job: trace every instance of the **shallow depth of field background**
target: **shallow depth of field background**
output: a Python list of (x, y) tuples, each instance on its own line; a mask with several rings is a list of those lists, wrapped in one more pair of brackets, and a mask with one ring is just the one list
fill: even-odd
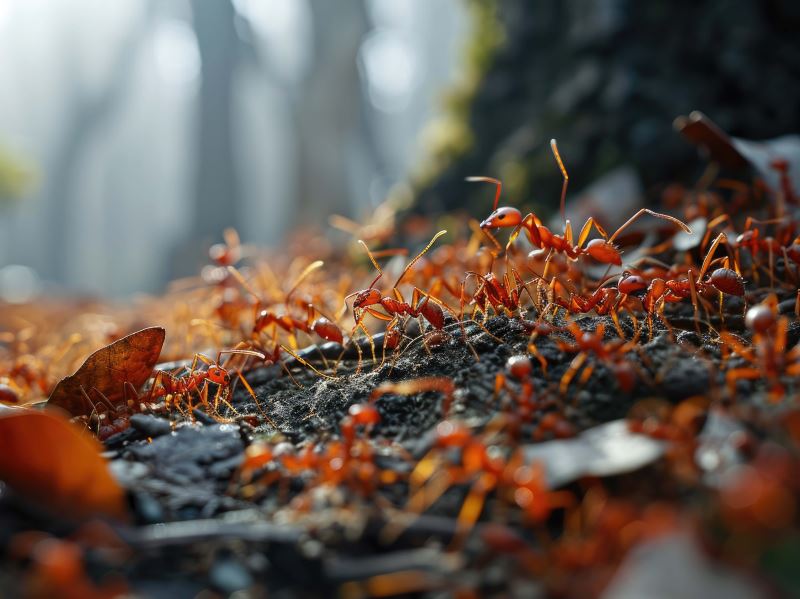
[[(800, 132), (800, 2), (785, 0), (344, 0), (0, 0), (0, 300), (25, 301), (39, 294), (78, 293), (117, 298), (162, 291), (169, 279), (196, 274), (226, 227), (235, 226), (246, 243), (273, 248), (301, 225), (307, 234), (331, 235), (330, 214), (362, 219), (387, 197), (410, 199), (417, 214), (439, 216), (461, 210), (476, 219), (486, 215), (489, 190), (463, 181), (474, 174), (501, 177), (506, 201), (531, 209), (546, 220), (557, 207), (562, 179), (550, 153), (549, 138), (557, 138), (571, 177), (568, 211), (576, 222), (592, 215), (614, 229), (614, 219), (645, 205), (658, 206), (664, 185), (675, 182), (694, 187), (707, 163), (672, 127), (674, 117), (701, 110), (731, 136), (748, 140), (770, 140)], [(422, 240), (398, 237), (391, 242), (410, 246)]]
[(332, 212), (358, 218), (382, 200), (393, 185), (402, 184), (422, 156), (422, 132), (438, 114), (441, 92), (459, 77), (460, 51), (467, 25), (464, 5), (458, 0), (349, 1), (307, 0), (0, 0), (0, 180), (0, 297), (20, 301), (38, 290), (47, 294), (68, 290), (121, 298), (137, 292), (158, 292), (170, 278), (195, 273), (209, 244), (219, 240), (224, 226), (235, 226), (247, 242), (274, 246), (288, 230), (302, 223), (324, 226)]

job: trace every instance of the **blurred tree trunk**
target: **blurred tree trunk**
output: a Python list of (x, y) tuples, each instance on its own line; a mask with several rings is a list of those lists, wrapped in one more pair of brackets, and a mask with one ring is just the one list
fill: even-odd
[(561, 176), (549, 151), (549, 138), (557, 138), (575, 192), (618, 165), (632, 164), (649, 191), (657, 191), (657, 183), (677, 180), (691, 182), (700, 166), (695, 151), (671, 130), (674, 117), (701, 109), (733, 136), (762, 139), (800, 130), (800, 47), (796, 40), (800, 21), (800, 4), (786, 0), (730, 0), (703, 4), (688, 0), (535, 0), (470, 0), (469, 5), (484, 8), (478, 14), (496, 13), (504, 38), (492, 57), (473, 95), (456, 99), (471, 139), (464, 150), (434, 154), (444, 166), (420, 186), (416, 208), (421, 213), (466, 208), (478, 216), (487, 210), (487, 189), (463, 182), (467, 175), (487, 175), (503, 177), (510, 201), (536, 201), (538, 209), (557, 210)]
[(239, 215), (240, 196), (234, 159), (234, 141), (232, 135), (232, 116), (233, 82), (239, 55), (239, 41), (234, 25), (235, 10), (230, 0), (221, 1), (192, 0), (194, 23), (202, 65), (197, 122), (196, 158), (194, 192), (193, 223), (192, 232), (196, 239), (206, 243), (219, 236), (224, 228), (235, 224)]
[(336, 3), (325, 0), (310, 0), (313, 25), (313, 49), (311, 66), (294, 95), (294, 108), (297, 137), (296, 205), (294, 225), (299, 226), (310, 223), (322, 224), (330, 213), (351, 214), (368, 205), (369, 180), (353, 185), (355, 164), (359, 158), (375, 159), (374, 151), (365, 157), (358, 157), (358, 150), (371, 146), (366, 103), (358, 70), (357, 57), (360, 46), (369, 26), (363, 1)]
[(141, 21), (133, 25), (126, 38), (120, 45), (107, 82), (96, 91), (88, 90), (85, 83), (77, 78), (72, 79), (73, 90), (61, 100), (71, 103), (70, 115), (56, 144), (45, 185), (42, 191), (42, 198), (50, 198), (49, 204), (52, 208), (49, 230), (51, 235), (46, 240), (48, 260), (41, 273), (44, 278), (62, 282), (69, 273), (72, 246), (70, 235), (76, 230), (69, 225), (78, 204), (76, 195), (81, 166), (89, 145), (103, 127), (113, 115), (128, 94), (132, 82), (135, 64), (150, 21), (150, 6), (144, 10)]

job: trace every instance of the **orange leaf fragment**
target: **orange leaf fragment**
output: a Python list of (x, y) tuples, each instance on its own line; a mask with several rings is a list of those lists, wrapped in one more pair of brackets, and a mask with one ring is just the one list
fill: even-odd
[(55, 405), (65, 410), (74, 416), (87, 415), (94, 409), (86, 400), (83, 392), (89, 394), (94, 389), (103, 395), (115, 406), (123, 403), (125, 396), (125, 383), (129, 383), (137, 391), (149, 378), (161, 352), (165, 336), (165, 330), (160, 327), (151, 327), (131, 334), (94, 352), (74, 374), (63, 379), (56, 385), (48, 400), (48, 405)]
[(77, 520), (100, 515), (127, 520), (127, 511), (124, 491), (108, 470), (106, 460), (101, 457), (102, 445), (63, 417), (52, 413), (23, 409), (11, 409), (0, 412), (0, 479), (18, 492), (60, 516)]

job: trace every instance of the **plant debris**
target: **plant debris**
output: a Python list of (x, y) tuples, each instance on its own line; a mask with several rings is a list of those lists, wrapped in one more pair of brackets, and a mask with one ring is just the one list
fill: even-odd
[[(610, 235), (596, 215), (555, 232), (535, 215), (501, 203), (502, 182), (488, 177), (494, 206), (484, 220), (430, 222), (418, 250), (385, 246), (392, 235), (375, 233), (346, 254), (302, 232), (266, 261), (244, 251), (232, 230), (211, 251), (202, 275), (131, 311), (95, 310), (84, 332), (57, 328), (45, 306), (29, 306), (25, 328), (4, 332), (0, 368), (2, 457), (0, 583), (22, 596), (71, 596), (65, 587), (96, 597), (127, 593), (151, 596), (248, 593), (253, 596), (483, 596), (623, 597), (662, 592), (664, 568), (684, 568), (686, 589), (722, 589), (719, 574), (749, 564), (724, 587), (730, 596), (754, 597), (768, 585), (787, 595), (799, 590), (800, 583), (789, 567), (800, 546), (800, 408), (800, 237), (797, 196), (784, 161), (776, 160), (774, 183), (708, 179), (697, 191), (671, 186), (658, 209), (635, 209)], [(688, 137), (727, 153), (732, 141), (697, 114), (683, 129)], [(34, 407), (37, 397), (71, 414), (72, 423)], [(570, 176), (554, 141), (554, 166), (563, 174), (562, 206)], [(57, 383), (58, 372), (95, 350), (76, 373)], [(158, 325), (119, 339), (120, 331), (139, 329), (143, 319)], [(336, 218), (359, 235), (366, 230)]]

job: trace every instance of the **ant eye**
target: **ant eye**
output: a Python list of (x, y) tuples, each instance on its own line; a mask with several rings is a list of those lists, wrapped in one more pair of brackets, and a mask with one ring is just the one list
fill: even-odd
[(498, 216), (498, 220), (503, 220), (505, 218), (505, 214), (501, 214)]

